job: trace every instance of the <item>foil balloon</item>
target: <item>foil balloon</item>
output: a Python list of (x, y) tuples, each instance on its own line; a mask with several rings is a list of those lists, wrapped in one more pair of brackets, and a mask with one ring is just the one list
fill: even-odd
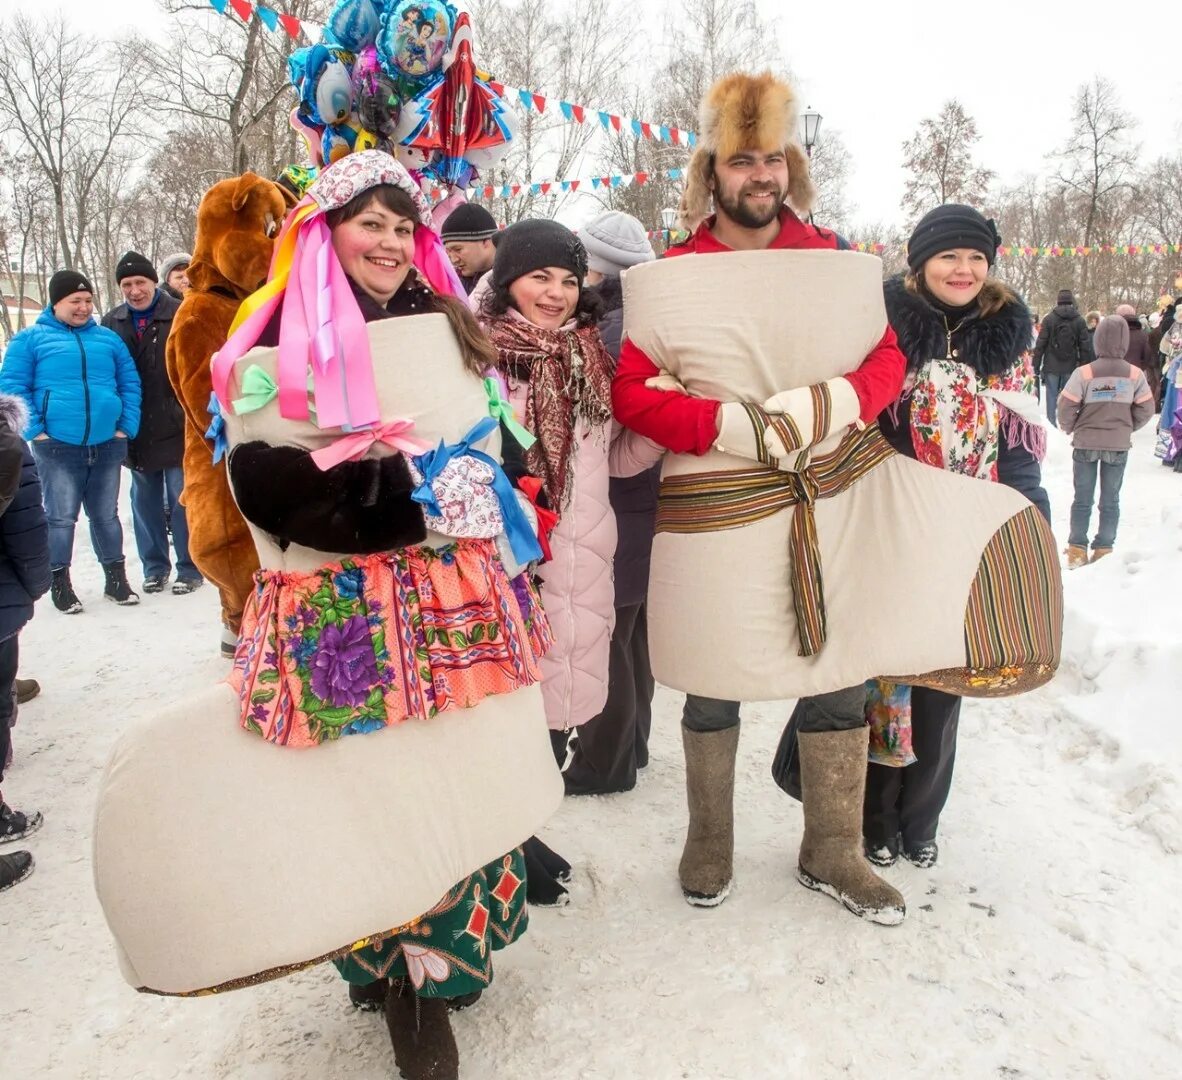
[(382, 4), (373, 0), (338, 0), (332, 10), (324, 27), (324, 40), (354, 54), (375, 43), (381, 25), (380, 16)]
[(456, 19), (455, 9), (441, 0), (402, 0), (383, 11), (377, 42), (378, 53), (387, 73), (394, 78), (405, 77), (420, 83), (439, 71), (443, 63)]
[(445, 58), (443, 75), (404, 108), (398, 131), (400, 142), (429, 156), (429, 164), (424, 171), (438, 181), (455, 186), (468, 186), (474, 175), (473, 154), (484, 153), (486, 162), (492, 153), (504, 151), (512, 134), (505, 117), (504, 104), (487, 83), (477, 77), (472, 46), (472, 31), (466, 12), (457, 17), (451, 48)]

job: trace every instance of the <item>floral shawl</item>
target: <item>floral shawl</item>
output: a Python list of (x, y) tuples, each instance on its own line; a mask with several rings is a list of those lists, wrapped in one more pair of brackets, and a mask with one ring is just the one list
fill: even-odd
[(571, 459), (575, 451), (575, 433), (580, 420), (595, 429), (611, 422), (611, 383), (615, 364), (605, 349), (596, 328), (569, 325), (557, 330), (543, 330), (513, 310), (490, 321), (486, 330), (498, 352), (498, 366), (512, 385), (528, 386), (524, 424), (538, 439), (525, 455), (531, 472), (540, 477), (551, 507), (561, 513), (568, 503)]

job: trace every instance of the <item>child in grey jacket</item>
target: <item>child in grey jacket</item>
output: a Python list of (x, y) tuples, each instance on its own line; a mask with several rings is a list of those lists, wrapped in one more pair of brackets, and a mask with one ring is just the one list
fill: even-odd
[(1097, 478), (1100, 482), (1099, 529), (1092, 543), (1092, 562), (1112, 552), (1119, 519), (1119, 497), (1133, 432), (1146, 424), (1154, 415), (1154, 400), (1143, 371), (1124, 360), (1129, 340), (1128, 323), (1119, 315), (1102, 318), (1094, 335), (1095, 360), (1074, 370), (1058, 399), (1058, 427), (1072, 435), (1075, 497), (1071, 510), (1067, 555), (1069, 569), (1088, 563), (1088, 534)]

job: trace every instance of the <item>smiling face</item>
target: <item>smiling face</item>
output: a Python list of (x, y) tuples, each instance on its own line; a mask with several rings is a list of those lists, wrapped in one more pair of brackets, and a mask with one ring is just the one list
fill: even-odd
[(141, 311), (147, 309), (151, 304), (157, 288), (156, 283), (143, 275), (134, 275), (123, 278), (119, 284), (126, 301), (132, 309)]
[(333, 248), (345, 272), (356, 284), (384, 307), (403, 284), (413, 266), (415, 221), (389, 209), (374, 197), (358, 214), (339, 223), (331, 229)]
[(552, 330), (562, 327), (573, 315), (579, 298), (580, 284), (576, 275), (561, 267), (539, 268), (518, 278), (510, 284), (508, 292), (516, 310), (529, 321), (539, 327)]
[(94, 310), (92, 294), (88, 291), (80, 290), (65, 297), (53, 306), (53, 313), (59, 321), (71, 327), (80, 327), (90, 320)]
[(959, 248), (941, 252), (927, 260), (922, 267), (924, 285), (935, 298), (950, 306), (957, 307), (966, 306), (976, 299), (984, 285), (990, 267), (984, 253), (975, 249)]
[(776, 219), (785, 201), (789, 180), (789, 169), (785, 151), (779, 150), (773, 152), (745, 151), (715, 163), (713, 177), (715, 210), (744, 228), (762, 229)]

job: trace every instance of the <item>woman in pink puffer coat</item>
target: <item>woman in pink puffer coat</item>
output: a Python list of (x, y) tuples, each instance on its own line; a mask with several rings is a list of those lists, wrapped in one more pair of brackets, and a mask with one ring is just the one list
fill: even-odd
[[(653, 464), (661, 449), (619, 429), (614, 446), (610, 386), (615, 366), (594, 325), (594, 297), (582, 288), (587, 266), (585, 249), (571, 231), (551, 220), (528, 220), (517, 223), (500, 236), (490, 290), (481, 307), (487, 331), (498, 352), (498, 369), (505, 376), (516, 416), (538, 440), (525, 454), (531, 473), (541, 480), (543, 505), (560, 516), (549, 540), (550, 556), (539, 569), (542, 598), (555, 644), (542, 662), (544, 701), (559, 766), (564, 761), (569, 730), (599, 714), (606, 701), (610, 639), (615, 617), (612, 563), (616, 545), (615, 517), (609, 501), (609, 474), (632, 475)], [(569, 865), (536, 841), (529, 866), (531, 903), (562, 902)]]

